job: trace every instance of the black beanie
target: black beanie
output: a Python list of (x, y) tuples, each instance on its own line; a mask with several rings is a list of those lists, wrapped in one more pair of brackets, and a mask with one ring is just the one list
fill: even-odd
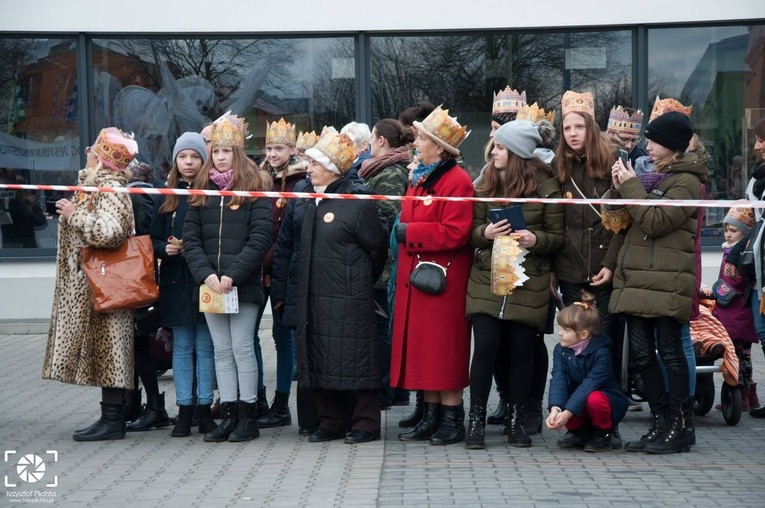
[(656, 118), (648, 124), (645, 130), (645, 137), (671, 150), (679, 152), (685, 152), (693, 135), (693, 128), (689, 117), (679, 112), (673, 111), (664, 114)]

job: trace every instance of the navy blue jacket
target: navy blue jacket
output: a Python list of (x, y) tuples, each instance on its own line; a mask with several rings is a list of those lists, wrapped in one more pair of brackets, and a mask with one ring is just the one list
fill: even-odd
[(616, 381), (612, 366), (610, 350), (611, 340), (605, 335), (599, 335), (592, 338), (586, 348), (579, 356), (575, 356), (573, 350), (559, 344), (555, 346), (553, 354), (553, 367), (549, 390), (548, 407), (558, 406), (563, 410), (567, 409), (577, 416), (581, 416), (585, 407), (588, 396), (595, 390), (603, 391), (610, 400), (612, 409), (612, 424), (616, 425), (624, 418), (629, 404), (628, 400)]

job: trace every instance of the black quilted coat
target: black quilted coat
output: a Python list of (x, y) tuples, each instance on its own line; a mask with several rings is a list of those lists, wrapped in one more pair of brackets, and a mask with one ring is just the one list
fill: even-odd
[[(335, 200), (321, 200), (317, 206), (315, 200), (305, 200), (301, 238), (299, 273), (297, 288), (297, 353), (299, 382), (301, 386), (332, 390), (373, 390), (379, 388), (380, 376), (378, 342), (373, 286), (382, 271), (387, 256), (388, 236), (380, 221), (373, 201)], [(371, 193), (367, 188), (346, 176), (329, 185), (326, 193)]]

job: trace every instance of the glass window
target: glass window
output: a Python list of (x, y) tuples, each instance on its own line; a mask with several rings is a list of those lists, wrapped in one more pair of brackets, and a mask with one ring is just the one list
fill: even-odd
[(323, 125), (335, 125), (338, 129), (355, 117), (355, 62), (353, 37), (341, 38), (277, 39), (93, 39), (94, 86), (92, 93), (97, 130), (110, 124), (135, 133), (139, 146), (139, 160), (153, 166), (157, 179), (163, 179), (171, 164), (172, 149), (178, 136), (184, 131), (197, 131), (227, 111), (246, 117), (252, 137), (246, 143), (245, 150), (255, 159), (262, 157), (266, 123), (283, 117), (296, 125), (298, 130), (320, 132)]
[(484, 147), (488, 139), (493, 94), (509, 84), (519, 91), (525, 90), (530, 103), (538, 102), (546, 110), (559, 109), (560, 98), (567, 89), (592, 91), (596, 98), (596, 114), (601, 127), (605, 128), (611, 107), (616, 104), (632, 106), (632, 39), (630, 31), (595, 31), (574, 33), (457, 35), (420, 37), (410, 36), (370, 37), (371, 93), (373, 119), (398, 116), (400, 112), (422, 100), (429, 100), (436, 105), (443, 103), (462, 124), (467, 123), (472, 132), (461, 147), (466, 168), (475, 176), (484, 164)]
[[(78, 101), (76, 59), (76, 40), (70, 39), (0, 38), (0, 52), (3, 56), (3, 64), (0, 69), (0, 181), (4, 183), (51, 184), (74, 184), (80, 163), (78, 128)], [(0, 257), (27, 256), (55, 256), (57, 236), (57, 217), (55, 211), (55, 201), (61, 193), (0, 190)]]
[[(737, 199), (744, 197), (749, 172), (757, 158), (752, 150), (754, 139), (751, 128), (765, 113), (762, 107), (765, 94), (765, 52), (765, 25), (743, 26), (677, 28), (650, 29), (648, 33), (648, 58), (649, 102), (652, 106), (655, 96), (676, 98), (684, 104), (693, 106), (692, 119), (696, 131), (710, 155), (709, 178), (707, 189), (710, 198)], [(719, 209), (707, 209), (703, 234), (709, 244), (719, 244), (722, 240), (721, 224), (727, 210)]]

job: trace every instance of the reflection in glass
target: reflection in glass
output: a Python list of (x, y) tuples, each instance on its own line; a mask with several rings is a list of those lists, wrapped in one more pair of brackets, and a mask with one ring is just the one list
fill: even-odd
[(525, 90), (529, 101), (549, 110), (558, 108), (561, 96), (566, 89), (589, 90), (596, 94), (598, 122), (605, 127), (612, 104), (632, 105), (631, 31), (602, 31), (594, 32), (542, 34), (495, 34), (432, 36), (428, 37), (404, 36), (370, 37), (371, 87), (373, 121), (386, 117), (395, 117), (406, 108), (426, 99), (437, 105), (442, 103), (474, 131), (462, 146), (466, 168), (475, 174), (483, 164), (483, 148), (488, 138), (490, 116), (493, 93), (509, 84), (520, 91)]
[(304, 131), (321, 130), (323, 125), (341, 125), (355, 117), (355, 63), (352, 38), (317, 38), (310, 39), (94, 39), (94, 79), (93, 96), (97, 129), (110, 124), (135, 133), (139, 146), (139, 159), (151, 165), (161, 181), (171, 165), (172, 148), (177, 137), (184, 131), (199, 131), (206, 124), (228, 111), (247, 118), (251, 136), (246, 145), (247, 153), (256, 158), (262, 154), (266, 122), (283, 117)]
[[(765, 84), (762, 77), (765, 70), (765, 25), (649, 29), (649, 104), (658, 94), (662, 97), (674, 97), (684, 104), (693, 106), (692, 118), (696, 131), (710, 154), (710, 172), (707, 191), (711, 198), (728, 199), (739, 199), (744, 197), (749, 171), (756, 160), (756, 154), (752, 153), (751, 127), (764, 116)], [(721, 227), (725, 209), (707, 209), (703, 234), (716, 238), (710, 243), (720, 243), (722, 234)]]
[[(0, 176), (1, 183), (51, 183), (70, 184), (76, 181), (76, 172), (79, 166), (78, 101), (76, 62), (76, 41), (72, 39), (30, 39), (6, 37), (0, 39), (0, 52), (3, 56), (3, 64), (0, 68)], [(49, 254), (56, 245), (57, 218), (51, 204), (56, 199), (53, 192), (1, 191), (0, 196), (0, 232), (2, 236), (0, 255), (10, 255), (17, 249), (46, 249)]]

